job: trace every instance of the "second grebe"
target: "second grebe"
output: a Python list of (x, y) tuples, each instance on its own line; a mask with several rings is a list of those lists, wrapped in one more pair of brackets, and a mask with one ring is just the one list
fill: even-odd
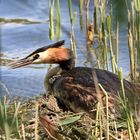
[[(11, 68), (18, 68), (26, 65), (33, 64), (38, 64), (45, 63), (52, 64), (56, 63), (60, 66), (56, 68), (49, 72), (50, 73), (46, 77), (45, 85), (49, 88), (56, 98), (60, 99), (65, 105), (66, 107), (74, 112), (78, 112), (83, 111), (90, 112), (93, 108), (97, 102), (97, 96), (95, 88), (94, 81), (92, 75), (92, 70), (91, 68), (83, 67), (74, 67), (75, 64), (75, 60), (72, 51), (69, 49), (64, 47), (64, 40), (58, 42), (36, 50), (25, 58), (19, 60), (10, 64)], [(97, 75), (98, 81), (103, 87), (107, 92), (109, 96), (109, 100), (110, 104), (115, 104), (114, 100), (118, 95), (118, 94), (121, 89), (121, 85), (120, 81), (117, 76), (111, 72), (104, 70), (99, 69), (95, 69)], [(130, 100), (133, 95), (140, 97), (140, 85), (138, 84), (134, 84), (125, 80), (124, 81), (124, 85), (126, 92), (127, 96), (130, 96)], [(54, 77), (55, 76), (54, 80), (49, 80)]]

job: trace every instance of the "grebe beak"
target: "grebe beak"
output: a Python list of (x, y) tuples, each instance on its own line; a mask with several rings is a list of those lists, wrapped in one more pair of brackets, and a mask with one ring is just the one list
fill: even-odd
[(47, 51), (51, 49), (56, 49), (61, 47), (64, 46), (65, 41), (63, 40), (58, 42), (57, 42), (53, 44), (51, 44), (49, 45), (38, 49), (33, 52), (26, 57), (22, 59), (16, 61), (8, 64), (9, 67), (13, 69), (18, 68), (32, 64), (36, 64), (47, 63), (53, 63), (51, 62), (50, 61), (50, 60), (48, 56), (49, 56), (50, 51)]
[(39, 55), (37, 53), (36, 55), (24, 58), (16, 61), (8, 64), (9, 67), (13, 69), (18, 68), (29, 65), (34, 63), (34, 61), (38, 59)]

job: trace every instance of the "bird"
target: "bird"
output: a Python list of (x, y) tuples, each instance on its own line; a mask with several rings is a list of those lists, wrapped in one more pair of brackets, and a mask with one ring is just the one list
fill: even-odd
[[(57, 64), (59, 65), (55, 67), (49, 71), (45, 78), (44, 84), (45, 82), (45, 84), (46, 89), (51, 91), (49, 92), (54, 95), (59, 102), (69, 110), (70, 110), (76, 113), (79, 112), (88, 112), (90, 115), (91, 113), (95, 115), (94, 110), (97, 103), (97, 93), (95, 87), (95, 85), (92, 74), (92, 70), (93, 68), (87, 67), (75, 67), (75, 58), (71, 49), (65, 47), (65, 40), (62, 40), (57, 42), (38, 49), (33, 52), (26, 57), (24, 58), (11, 63), (9, 65), (12, 69), (18, 68), (32, 64)], [(110, 106), (115, 106), (119, 102), (115, 99), (117, 99), (121, 90), (121, 84), (120, 80), (117, 75), (109, 71), (101, 69), (94, 68), (98, 79), (98, 81), (102, 86), (105, 90), (108, 93)], [(123, 81), (125, 90), (127, 94), (131, 101), (134, 95), (139, 98), (140, 96), (140, 84), (136, 84), (128, 81), (124, 79)], [(103, 92), (102, 93), (102, 98), (106, 97), (105, 96)]]

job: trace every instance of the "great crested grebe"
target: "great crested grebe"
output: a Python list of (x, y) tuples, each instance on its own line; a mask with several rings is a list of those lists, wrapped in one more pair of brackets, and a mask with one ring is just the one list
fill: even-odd
[[(67, 108), (75, 112), (86, 111), (86, 112), (90, 112), (93, 108), (97, 102), (96, 92), (94, 82), (92, 75), (92, 70), (91, 68), (83, 67), (74, 67), (75, 65), (75, 60), (72, 51), (69, 49), (64, 47), (64, 45), (65, 41), (63, 40), (58, 42), (38, 49), (26, 57), (10, 64), (11, 68), (18, 68), (26, 65), (33, 64), (39, 64), (43, 63), (54, 64), (54, 63), (59, 64), (59, 67), (53, 68), (46, 77), (45, 84), (51, 90), (55, 97), (61, 100)], [(114, 104), (114, 98), (119, 95), (118, 94), (121, 89), (121, 85), (120, 81), (117, 76), (111, 72), (104, 70), (99, 69), (95, 69), (98, 79), (98, 81), (103, 87), (107, 92), (110, 98), (110, 103)], [(130, 98), (135, 95), (140, 98), (140, 85), (138, 84), (134, 84), (126, 80), (124, 80), (124, 85), (126, 92)]]

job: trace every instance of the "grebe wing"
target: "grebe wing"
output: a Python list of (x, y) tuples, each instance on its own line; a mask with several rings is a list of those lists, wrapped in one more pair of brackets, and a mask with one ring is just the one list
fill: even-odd
[[(62, 72), (60, 77), (57, 78), (53, 84), (52, 88), (55, 95), (56, 96), (62, 99), (65, 105), (73, 111), (76, 112), (82, 111), (80, 110), (87, 111), (92, 110), (96, 103), (97, 103), (97, 99), (95, 87), (92, 74), (92, 70), (91, 68), (81, 67), (77, 67), (68, 71), (64, 71)], [(99, 81), (102, 85), (107, 80), (102, 77), (105, 73), (107, 77), (108, 75), (104, 70), (100, 70), (96, 69), (96, 71), (98, 78)], [(109, 85), (108, 84), (107, 81), (105, 85), (102, 86), (106, 88), (109, 92), (112, 90), (113, 91), (114, 86), (109, 86), (112, 88), (110, 91), (109, 87), (108, 89), (105, 87)], [(116, 78), (117, 76), (113, 74), (113, 78)], [(104, 74), (102, 74), (103, 72)]]

